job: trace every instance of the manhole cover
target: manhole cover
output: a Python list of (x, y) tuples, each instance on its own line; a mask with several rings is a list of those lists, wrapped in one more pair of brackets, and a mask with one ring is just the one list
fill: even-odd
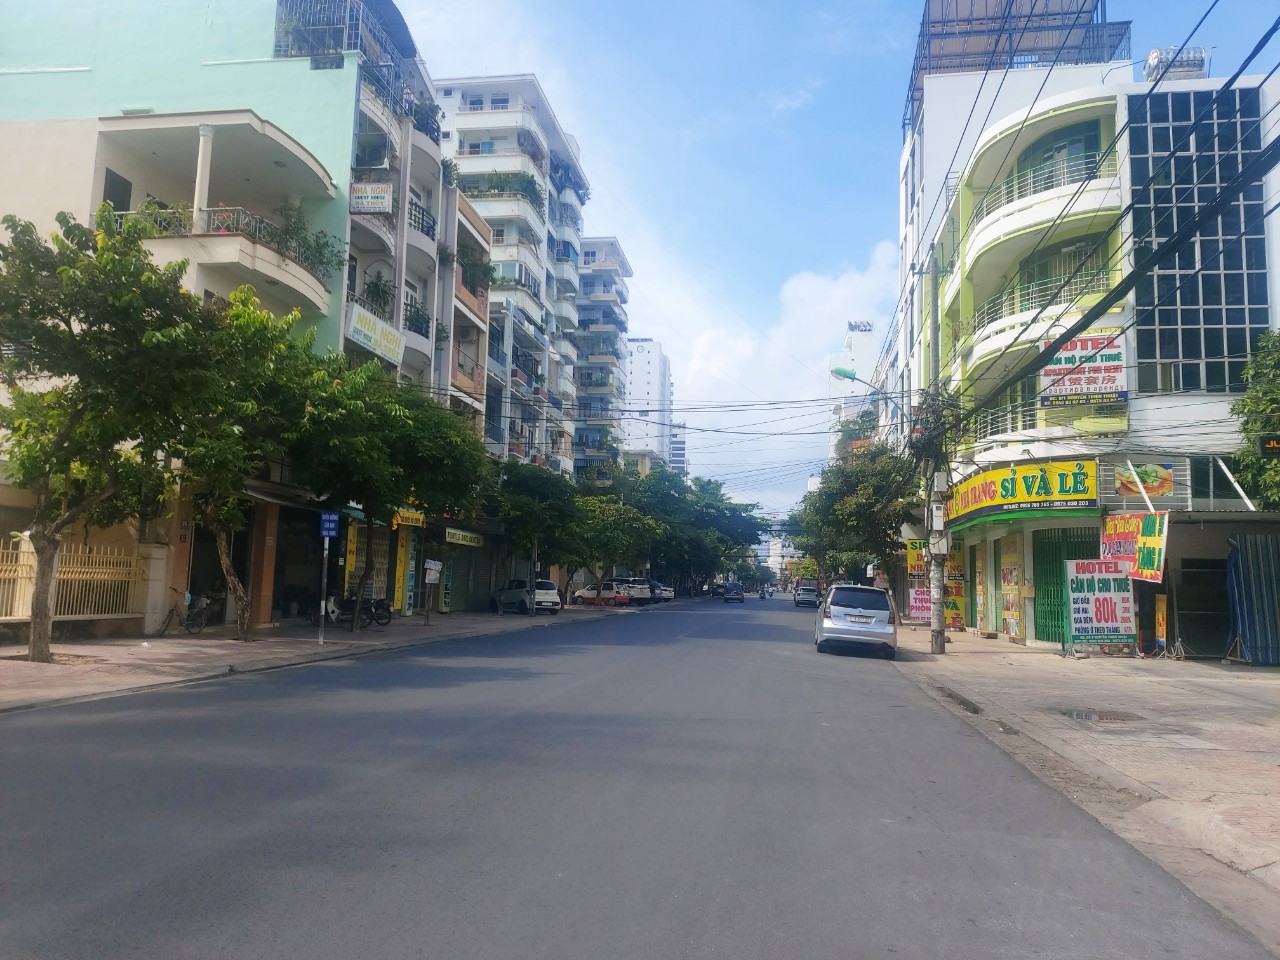
[(1139, 721), (1145, 718), (1129, 712), (1110, 710), (1080, 709), (1062, 709), (1057, 712), (1071, 719), (1090, 722), (1118, 722)]

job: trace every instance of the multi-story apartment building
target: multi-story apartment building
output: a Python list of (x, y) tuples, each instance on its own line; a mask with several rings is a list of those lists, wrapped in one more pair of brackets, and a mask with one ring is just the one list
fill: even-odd
[[(0, 110), (1, 209), (51, 228), (60, 209), (89, 221), (102, 201), (150, 221), (156, 234), (147, 244), (158, 261), (188, 260), (187, 287), (217, 302), (242, 284), (252, 284), (265, 306), (278, 314), (298, 309), (303, 327), (316, 329), (318, 350), (343, 350), (355, 360), (374, 360), (456, 408), (482, 414), (488, 317), (481, 278), (490, 240), (487, 226), (444, 180), (435, 89), (398, 9), (389, 1), (234, 0), (212, 6), (191, 0), (156, 5), (130, 0), (105, 12), (99, 3), (65, 3), (56, 19), (38, 11), (7, 18)], [(304, 612), (318, 590), (320, 546), (314, 503), (293, 486), (283, 465), (266, 481), (252, 481), (252, 526), (232, 549), (252, 597), (254, 623), (265, 623)], [(150, 524), (141, 544), (129, 531), (89, 531), (86, 537), (117, 544), (151, 566), (161, 557), (173, 587), (200, 591), (221, 580), (211, 540), (182, 503), (171, 525)], [(415, 606), (415, 552), (424, 529), (407, 522), (397, 532), (379, 527), (367, 544), (363, 525), (351, 524), (344, 556), (355, 556), (330, 578), (337, 587), (373, 553), (376, 588), (404, 610)], [(23, 493), (0, 485), (0, 505), (22, 511)], [(460, 255), (457, 270), (443, 262), (438, 242), (442, 234)], [(111, 613), (127, 621), (148, 612), (137, 604)], [(56, 70), (47, 65), (50, 50), (60, 51)]]
[(561, 127), (537, 79), (530, 75), (446, 79), (438, 82), (440, 101), (446, 111), (441, 142), (456, 166), (458, 186), (490, 228), (495, 279), (483, 318), (488, 325), (486, 386), (484, 392), (485, 438), (493, 455), (542, 464), (569, 477), (573, 475), (572, 437), (579, 409), (573, 370), (576, 354), (572, 338), (577, 328), (582, 209), (589, 196), (589, 186), (579, 161), (577, 143)]
[(626, 389), (625, 414), (622, 423), (622, 440), (624, 461), (631, 459), (669, 465), (671, 458), (673, 391), (670, 363), (660, 343), (650, 338), (627, 338), (624, 366)]
[[(956, 424), (945, 511), (952, 548), (948, 592), (967, 626), (1022, 642), (1063, 642), (1068, 632), (1066, 560), (1098, 559), (1107, 515), (1168, 512), (1166, 561), (1147, 581), (1133, 580), (1138, 635), (1150, 640), (1159, 616), (1191, 647), (1217, 655), (1227, 631), (1225, 562), (1233, 535), (1274, 528), (1278, 518), (1253, 511), (1232, 473), (1232, 455), (1242, 443), (1230, 403), (1244, 389), (1243, 370), (1263, 331), (1274, 328), (1280, 281), (1268, 262), (1280, 245), (1264, 204), (1280, 185), (1275, 175), (1252, 186), (1190, 244), (1138, 282), (1137, 288), (1050, 359), (1045, 371), (993, 392), (1115, 286), (1139, 254), (1171, 236), (1277, 134), (1262, 121), (1280, 100), (1280, 82), (1243, 77), (1227, 90), (1194, 52), (1156, 84), (1165, 62), (1155, 56), (1145, 83), (1134, 83), (1117, 27), (1093, 18), (1089, 30), (1107, 42), (1071, 50), (1037, 96), (1044, 68), (1016, 71), (1034, 80), (1002, 95), (988, 121), (961, 138), (948, 127), (968, 110), (982, 73), (925, 76), (929, 63), (916, 61), (903, 158), (903, 300), (898, 333), (887, 342), (875, 386), (918, 400), (922, 388), (936, 384), (950, 392)], [(1118, 58), (1115, 66), (1076, 66), (1095, 54)], [(889, 437), (905, 430), (907, 417), (883, 420)], [(1092, 16), (1093, 5), (1079, 2), (1077, 13)], [(959, 143), (957, 166), (945, 164)]]
[(672, 471), (686, 476), (689, 471), (687, 451), (687, 427), (685, 422), (673, 422), (671, 433), (671, 454), (669, 466)]
[(578, 419), (573, 441), (575, 475), (580, 480), (594, 481), (606, 476), (608, 465), (617, 461), (622, 437), (622, 409), (627, 392), (623, 361), (628, 322), (626, 307), (629, 297), (626, 280), (634, 275), (618, 240), (613, 237), (583, 238), (579, 288), (577, 298), (578, 328), (572, 339), (577, 356), (575, 371), (578, 394)]

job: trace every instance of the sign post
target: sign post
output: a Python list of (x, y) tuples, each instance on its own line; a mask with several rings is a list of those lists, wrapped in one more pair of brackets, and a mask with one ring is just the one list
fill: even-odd
[(426, 586), (426, 597), (424, 625), (429, 625), (430, 621), (431, 606), (434, 598), (434, 586), (440, 582), (443, 565), (442, 561), (430, 559), (426, 559), (423, 564), (424, 574), (424, 582)]
[(324, 542), (323, 551), (319, 628), (319, 644), (324, 645), (325, 624), (328, 614), (327, 595), (330, 540), (338, 535), (339, 514), (335, 512), (322, 512), (320, 516), (320, 532)]

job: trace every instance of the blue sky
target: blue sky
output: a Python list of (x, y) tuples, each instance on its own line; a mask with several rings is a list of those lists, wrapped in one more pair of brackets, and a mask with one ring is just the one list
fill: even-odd
[[(433, 77), (535, 72), (564, 127), (578, 138), (594, 194), (585, 211), (588, 233), (618, 236), (636, 272), (629, 311), (633, 335), (657, 337), (673, 360), (677, 410), (688, 406), (690, 456), (695, 474), (722, 478), (732, 493), (783, 513), (803, 494), (808, 473), (820, 471), (826, 448), (826, 409), (820, 401), (837, 389), (825, 375), (831, 356), (842, 352), (846, 319), (870, 319), (877, 332), (862, 335), (849, 362), (869, 373), (898, 293), (896, 187), (903, 103), (923, 1), (860, 0), (817, 4), (761, 0), (657, 2), (473, 0), (467, 4), (399, 0)], [(1222, 0), (1194, 40), (1214, 49), (1213, 75), (1229, 75), (1274, 15), (1260, 0)], [(1133, 19), (1133, 56), (1182, 41), (1209, 1), (1111, 2), (1110, 19)]]

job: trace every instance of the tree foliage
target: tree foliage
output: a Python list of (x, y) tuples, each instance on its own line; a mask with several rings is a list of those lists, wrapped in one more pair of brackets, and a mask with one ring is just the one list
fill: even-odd
[(1236, 457), (1239, 468), (1237, 478), (1246, 489), (1257, 493), (1264, 504), (1273, 507), (1280, 504), (1280, 460), (1261, 459), (1257, 450), (1257, 438), (1262, 434), (1280, 432), (1280, 334), (1269, 332), (1262, 337), (1245, 370), (1247, 387), (1244, 395), (1233, 403), (1232, 410), (1239, 419), (1244, 445)]
[(797, 531), (792, 538), (794, 545), (815, 561), (821, 576), (850, 575), (873, 560), (892, 573), (901, 546), (900, 530), (912, 517), (918, 505), (918, 483), (913, 460), (877, 444), (844, 463), (830, 465), (824, 472), (818, 489), (805, 495), (798, 510), (791, 517), (790, 526)]
[(33, 517), (27, 532), (36, 559), (29, 658), (49, 662), (53, 595), (60, 539), (69, 527), (84, 522), (107, 526), (136, 515), (142, 505), (156, 501), (167, 480), (159, 457), (177, 438), (191, 403), (183, 384), (207, 365), (206, 337), (219, 320), (180, 285), (185, 263), (156, 267), (142, 243), (147, 231), (138, 220), (127, 220), (119, 230), (109, 207), (103, 206), (92, 229), (64, 213), (58, 215), (59, 230), (47, 244), (32, 224), (9, 216), (2, 219), (10, 240), (0, 245), (0, 338), (7, 346), (0, 368), (7, 394), (0, 408), (0, 424), (6, 431), (0, 447), (9, 463), (9, 481), (33, 495)]

